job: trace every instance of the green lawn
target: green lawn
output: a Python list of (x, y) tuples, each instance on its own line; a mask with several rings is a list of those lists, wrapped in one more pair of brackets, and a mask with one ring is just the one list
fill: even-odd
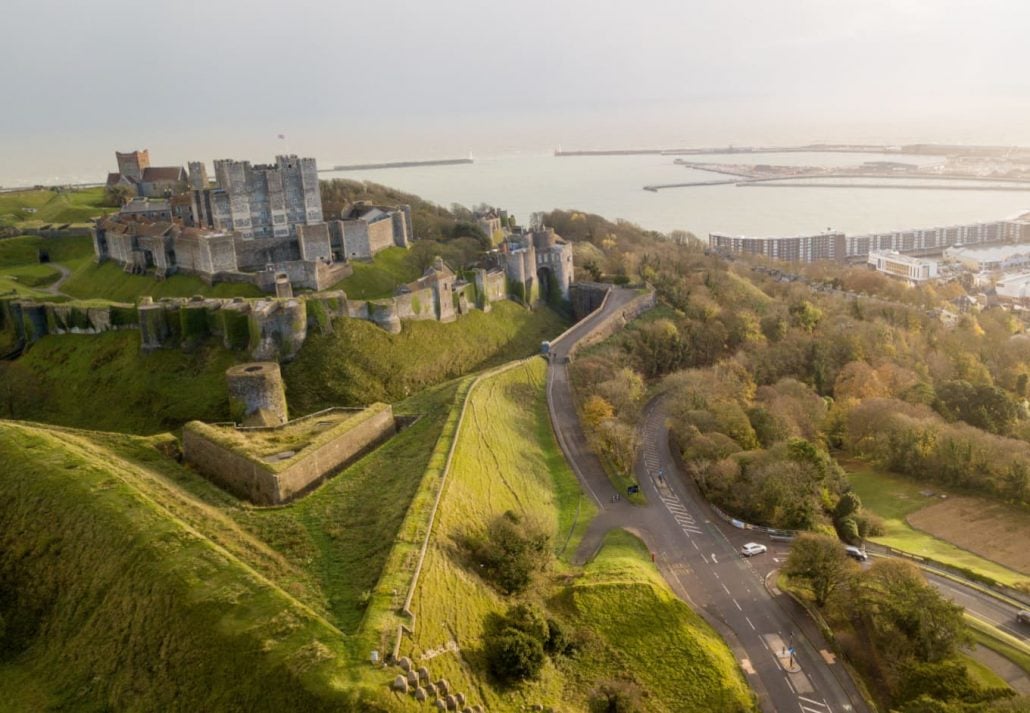
[(872, 538), (873, 542), (982, 574), (1004, 584), (1011, 585), (1027, 581), (1025, 576), (911, 527), (905, 520), (905, 516), (935, 501), (919, 494), (929, 486), (913, 482), (900, 476), (884, 473), (865, 463), (842, 461), (842, 465), (847, 469), (849, 480), (865, 507), (884, 519), (886, 531), (885, 536)]
[(58, 191), (49, 189), (18, 191), (0, 193), (0, 225), (16, 225), (27, 226), (47, 224), (85, 224), (92, 218), (114, 211), (112, 207), (103, 205), (105, 192), (103, 186), (83, 189)]
[(176, 274), (162, 280), (157, 280), (151, 275), (136, 275), (127, 273), (118, 265), (109, 261), (98, 266), (91, 261), (77, 267), (62, 287), (62, 291), (73, 297), (85, 299), (103, 299), (122, 302), (135, 302), (140, 296), (165, 297), (188, 297), (199, 294), (209, 297), (258, 297), (264, 294), (255, 285), (246, 283), (222, 283), (207, 285), (199, 277), (181, 274)]
[(390, 247), (376, 254), (372, 262), (352, 261), (353, 273), (331, 288), (344, 290), (348, 297), (354, 299), (374, 299), (392, 296), (397, 287), (417, 279), (420, 275), (417, 269), (408, 262), (409, 251), (399, 247)]

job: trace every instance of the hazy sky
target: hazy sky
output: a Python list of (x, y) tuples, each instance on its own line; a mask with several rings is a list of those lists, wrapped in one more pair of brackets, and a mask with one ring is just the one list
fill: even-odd
[(99, 173), (111, 168), (114, 148), (149, 147), (157, 164), (227, 156), (264, 160), (283, 148), (333, 161), (533, 150), (564, 146), (675, 145), (805, 140), (936, 140), (1030, 143), (1030, 66), (1027, 50), (1030, 4), (1022, 0), (767, 0), (479, 1), (182, 0), (170, 3), (111, 0), (3, 0), (0, 10), (3, 105), (0, 109), (0, 183)]

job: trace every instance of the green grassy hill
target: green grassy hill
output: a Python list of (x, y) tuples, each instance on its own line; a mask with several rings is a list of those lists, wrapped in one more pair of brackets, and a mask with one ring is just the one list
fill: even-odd
[[(481, 381), (471, 395), (412, 609), (416, 617), (412, 639), (405, 638), (401, 651), (428, 664), (434, 676), (445, 676), (457, 690), (471, 692), (491, 710), (516, 711), (538, 704), (565, 710), (585, 710), (592, 690), (603, 681), (615, 678), (631, 679), (648, 692), (647, 711), (751, 711), (750, 693), (727, 646), (688, 606), (676, 599), (652, 565), (642, 545), (626, 533), (611, 535), (600, 555), (584, 571), (559, 560), (540, 588), (526, 595), (584, 638), (575, 657), (545, 664), (540, 678), (510, 689), (492, 686), (484, 664), (483, 639), (490, 617), (501, 614), (521, 598), (505, 596), (486, 584), (463, 560), (458, 543), (464, 535), (480, 530), (508, 509), (534, 520), (551, 535), (556, 551), (561, 551), (574, 521), (581, 527), (594, 515), (593, 503), (580, 496), (579, 486), (557, 448), (549, 424), (544, 392), (546, 364), (535, 358)], [(575, 530), (568, 551), (575, 550)]]
[(16, 709), (93, 711), (128, 710), (283, 711), (384, 710), (370, 701), (356, 702), (369, 692), (357, 682), (345, 640), (338, 628), (246, 561), (270, 552), (216, 511), (143, 467), (83, 438), (21, 424), (0, 421), (0, 480), (6, 495), (0, 502), (0, 669), (0, 700)]
[(91, 218), (111, 212), (116, 209), (104, 205), (104, 187), (95, 187), (75, 190), (59, 190), (47, 189), (16, 191), (0, 193), (0, 226), (28, 226), (47, 224), (62, 224), (87, 223)]

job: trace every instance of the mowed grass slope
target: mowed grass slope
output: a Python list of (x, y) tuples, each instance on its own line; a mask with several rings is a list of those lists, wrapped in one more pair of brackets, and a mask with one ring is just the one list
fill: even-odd
[(638, 680), (649, 692), (647, 711), (751, 710), (749, 695), (729, 649), (683, 603), (676, 600), (633, 538), (615, 536), (606, 550), (584, 573), (560, 562), (534, 597), (571, 629), (587, 632), (587, 642), (574, 659), (546, 663), (540, 679), (506, 691), (489, 685), (482, 648), (483, 627), (489, 615), (502, 614), (519, 599), (501, 595), (463, 564), (459, 543), (464, 535), (481, 530), (496, 517), (511, 509), (538, 523), (561, 545), (577, 508), (584, 523), (596, 510), (581, 492), (567, 465), (554, 459), (557, 448), (547, 420), (545, 393), (546, 363), (536, 358), (482, 379), (471, 393), (412, 610), (416, 616), (413, 636), (402, 643), (402, 651), (477, 702), (483, 702), (488, 710), (517, 711), (537, 703), (563, 710), (585, 710), (590, 693), (599, 681), (625, 676)]
[(602, 638), (606, 645), (582, 660), (578, 676), (603, 678), (615, 672), (628, 672), (654, 695), (647, 702), (647, 710), (674, 713), (689, 711), (753, 711), (751, 694), (732, 653), (716, 632), (670, 590), (651, 562), (648, 550), (638, 538), (622, 530), (609, 532), (600, 553), (585, 567), (585, 574), (559, 599), (573, 619)]
[[(941, 488), (880, 471), (869, 465), (855, 461), (841, 461), (848, 472), (848, 479), (866, 508), (883, 518), (886, 532), (884, 536), (871, 538), (873, 542), (978, 573), (1007, 585), (1016, 585), (1027, 582), (1027, 576), (911, 526), (907, 520), (908, 516), (924, 508), (935, 505), (941, 500), (921, 494), (928, 489), (940, 494)], [(1012, 534), (1016, 542), (1026, 542), (1030, 534), (1025, 525)], [(956, 519), (956, 526), (963, 525)]]
[(356, 702), (369, 691), (356, 684), (342, 634), (321, 616), (251, 566), (235, 550), (204, 536), (190, 520), (205, 510), (197, 503), (173, 498), (174, 508), (157, 496), (150, 476), (132, 463), (74, 437), (21, 424), (0, 421), (0, 480), (6, 495), (0, 502), (0, 609), (5, 624), (2, 635), (3, 664), (0, 668), (0, 700), (18, 710), (37, 707), (82, 711), (137, 710), (273, 711), (288, 710), (384, 710), (375, 704)]

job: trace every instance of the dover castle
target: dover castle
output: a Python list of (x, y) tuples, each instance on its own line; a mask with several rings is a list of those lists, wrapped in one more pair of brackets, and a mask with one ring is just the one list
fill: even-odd
[[(107, 187), (121, 186), (134, 195), (118, 213), (96, 221), (92, 233), (97, 261), (113, 260), (131, 273), (152, 274), (159, 279), (177, 272), (199, 276), (204, 282), (249, 282), (280, 297), (290, 297), (295, 289), (323, 291), (351, 273), (351, 261), (368, 259), (389, 246), (408, 247), (414, 239), (410, 206), (351, 205), (329, 220), (324, 219), (315, 159), (277, 155), (275, 163), (252, 165), (249, 161), (215, 160), (213, 182), (203, 162), (190, 162), (188, 167), (150, 167), (148, 150), (116, 154), (119, 171), (108, 176)], [(493, 213), (479, 217), (493, 235), (499, 229), (504, 235), (491, 266), (475, 271), (473, 303), (481, 305), (508, 295), (530, 305), (550, 297), (568, 298), (573, 276), (572, 248), (550, 229), (507, 231)], [(393, 309), (367, 308), (371, 312), (388, 312), (376, 321), (392, 331), (402, 318), (427, 318), (415, 305), (430, 310), (424, 295), (431, 291), (433, 317), (446, 322), (467, 307), (466, 283), (438, 260), (418, 281), (402, 287), (391, 301)]]

